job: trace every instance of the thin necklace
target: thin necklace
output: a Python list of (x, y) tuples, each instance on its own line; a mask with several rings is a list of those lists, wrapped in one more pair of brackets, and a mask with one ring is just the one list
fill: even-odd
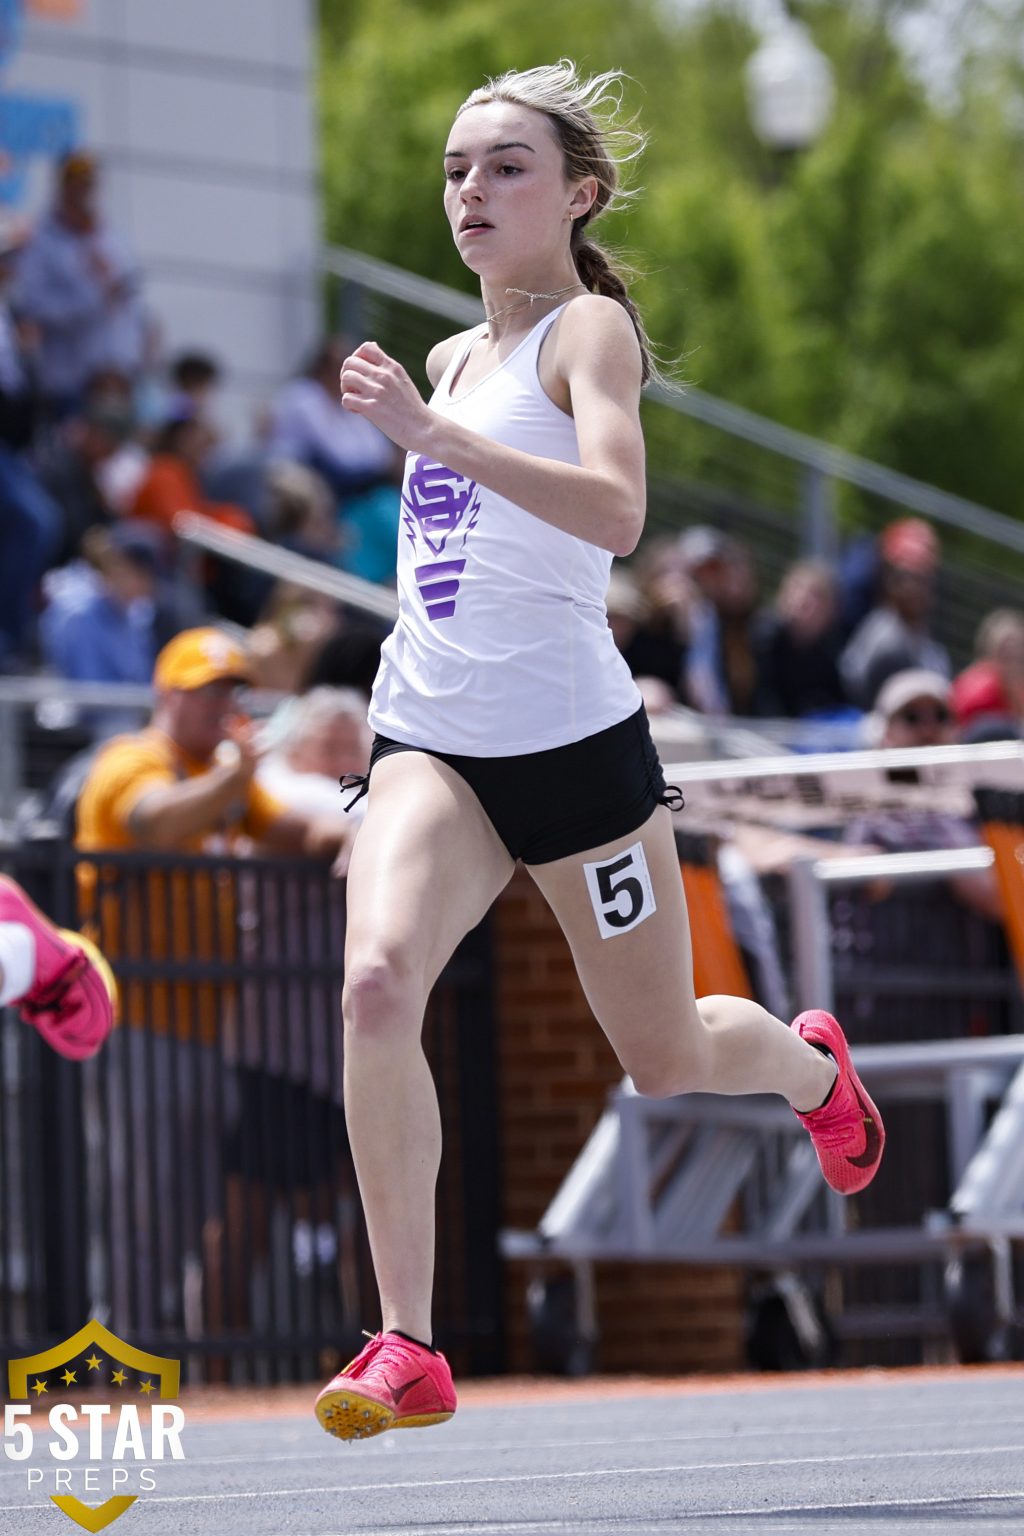
[(536, 293), (512, 287), (506, 288), (505, 293), (510, 294), (520, 294), (524, 296), (520, 301), (510, 304), (486, 316), (489, 324), (505, 314), (516, 311), (539, 300), (545, 300), (557, 298), (579, 287), (585, 288), (585, 284), (578, 278), (575, 282), (552, 292), (544, 292)]

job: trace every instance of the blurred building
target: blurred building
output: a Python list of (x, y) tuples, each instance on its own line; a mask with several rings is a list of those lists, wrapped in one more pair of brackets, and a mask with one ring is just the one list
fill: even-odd
[(221, 411), (225, 427), (248, 430), (253, 404), (262, 402), (307, 349), (317, 330), (316, 272), (319, 237), (314, 94), (315, 14), (310, 0), (0, 0), (0, 199), (18, 212), (35, 213), (49, 199), (53, 158), (72, 146), (88, 147), (103, 163), (103, 207), (146, 273), (146, 299), (162, 327), (164, 352), (200, 345), (223, 360), (228, 369)]

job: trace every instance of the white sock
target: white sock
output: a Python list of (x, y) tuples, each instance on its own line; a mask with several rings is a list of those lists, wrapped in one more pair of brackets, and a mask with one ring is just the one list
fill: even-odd
[(26, 925), (15, 922), (0, 922), (0, 1006), (4, 1006), (17, 1000), (31, 990), (36, 974), (36, 945), (34, 935)]

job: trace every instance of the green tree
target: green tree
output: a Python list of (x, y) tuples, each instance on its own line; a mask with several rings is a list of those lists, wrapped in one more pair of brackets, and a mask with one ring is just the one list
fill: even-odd
[(603, 226), (604, 237), (633, 253), (643, 273), (637, 288), (653, 334), (693, 384), (1006, 511), (1017, 511), (1024, 481), (1024, 437), (1014, 420), (1024, 387), (1024, 71), (1005, 41), (1006, 4), (964, 8), (955, 69), (945, 71), (941, 99), (907, 65), (892, 31), (925, 7), (895, 0), (791, 0), (836, 71), (837, 111), (818, 145), (783, 163), (758, 144), (749, 126), (742, 70), (758, 41), (738, 0), (688, 12), (663, 0), (506, 0), (499, 15), (470, 0), (322, 0), (321, 104), (328, 236), (443, 281), (473, 289), (451, 243), (441, 208), (441, 148), (456, 105), (484, 75), (568, 54), (590, 69), (622, 67), (634, 78), (626, 96), (652, 137), (641, 171), (645, 195)]

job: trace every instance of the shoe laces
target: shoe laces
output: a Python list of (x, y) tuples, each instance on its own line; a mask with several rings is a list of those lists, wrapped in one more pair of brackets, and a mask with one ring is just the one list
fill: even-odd
[(362, 1333), (369, 1341), (342, 1374), (353, 1376), (362, 1373), (366, 1367), (380, 1359), (383, 1364), (393, 1363), (400, 1366), (407, 1365), (411, 1346), (403, 1339), (392, 1334), (370, 1332), (364, 1329)]
[(841, 1101), (834, 1106), (830, 1104), (814, 1114), (810, 1127), (815, 1145), (824, 1150), (839, 1150), (849, 1143), (854, 1127), (863, 1125), (865, 1118), (859, 1109), (850, 1104)]
[(19, 1000), (18, 1009), (33, 1019), (40, 1016), (58, 1011), (72, 982), (84, 971), (89, 962), (85, 953), (78, 949), (69, 959), (65, 968), (47, 986), (33, 988), (31, 993)]

